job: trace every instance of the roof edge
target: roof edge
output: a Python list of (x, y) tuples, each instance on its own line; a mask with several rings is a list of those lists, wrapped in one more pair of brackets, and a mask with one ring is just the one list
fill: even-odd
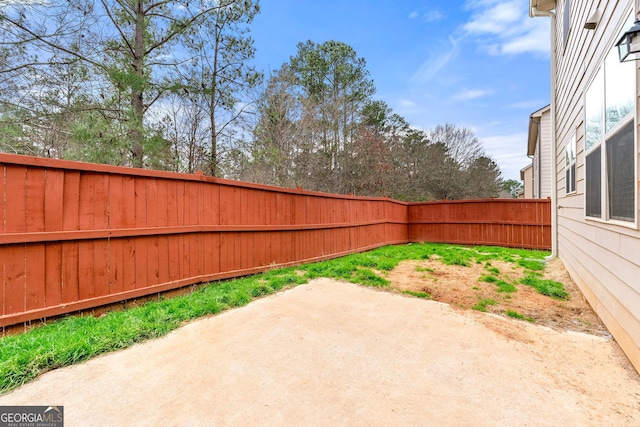
[(549, 12), (555, 9), (557, 5), (556, 4), (556, 0), (530, 0), (530, 11), (543, 12)]
[(543, 114), (550, 111), (550, 104), (531, 114), (529, 120), (528, 134), (527, 149), (527, 156), (532, 156), (535, 154), (539, 133), (539, 129), (541, 118)]

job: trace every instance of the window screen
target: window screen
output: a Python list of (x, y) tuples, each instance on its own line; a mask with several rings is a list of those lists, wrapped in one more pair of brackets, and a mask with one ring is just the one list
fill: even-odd
[(586, 187), (585, 191), (586, 205), (586, 215), (590, 217), (602, 218), (601, 199), (601, 147), (597, 147), (586, 156)]
[(627, 221), (634, 221), (635, 215), (634, 160), (634, 148), (633, 121), (631, 121), (609, 139), (606, 144), (607, 156), (607, 181), (609, 197), (609, 216), (613, 219)]

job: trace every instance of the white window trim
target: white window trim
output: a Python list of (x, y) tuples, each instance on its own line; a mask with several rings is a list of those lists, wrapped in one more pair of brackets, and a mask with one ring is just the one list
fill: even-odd
[[(574, 132), (565, 146), (565, 195), (570, 196), (577, 194), (577, 180), (576, 176), (577, 172), (577, 154), (576, 133)], [(566, 180), (566, 174), (567, 170), (570, 170), (572, 166), (574, 166), (573, 177), (573, 187), (574, 187), (572, 191), (568, 191), (569, 184)], [(569, 154), (568, 151), (572, 154), (573, 158), (569, 158), (569, 163), (567, 166), (566, 159)]]

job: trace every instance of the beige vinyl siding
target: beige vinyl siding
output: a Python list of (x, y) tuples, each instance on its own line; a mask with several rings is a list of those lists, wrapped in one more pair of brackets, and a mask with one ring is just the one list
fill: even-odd
[[(541, 194), (540, 190), (541, 174), (541, 164), (542, 156), (546, 155), (548, 158), (550, 155), (550, 151), (547, 153), (543, 153), (540, 142), (540, 133), (539, 131), (538, 141), (533, 157), (532, 162), (532, 166), (531, 171), (532, 175), (531, 180), (532, 186), (531, 184), (532, 189), (531, 194), (532, 198), (540, 198)], [(542, 128), (542, 122), (539, 127)]]
[(524, 199), (530, 199), (534, 198), (534, 168), (530, 165), (522, 169), (523, 174), (524, 194)]
[(546, 198), (551, 197), (551, 182), (552, 178), (551, 159), (551, 126), (550, 109), (542, 114), (540, 128), (540, 163), (540, 172), (539, 189), (537, 193), (539, 198)]
[[(587, 299), (605, 323), (636, 368), (640, 371), (640, 233), (635, 227), (585, 219), (585, 152), (584, 93), (615, 42), (619, 32), (626, 21), (633, 4), (632, 0), (571, 0), (571, 29), (566, 48), (562, 43), (562, 26), (559, 19), (554, 30), (557, 36), (556, 146), (558, 223), (558, 254)], [(574, 131), (576, 136), (576, 194), (565, 195), (565, 172), (564, 147)], [(585, 21), (597, 9), (601, 10), (601, 18), (596, 29), (591, 31), (583, 28)], [(640, 79), (637, 75), (637, 89), (640, 93)], [(638, 109), (636, 100), (636, 123), (638, 123)], [(559, 7), (564, 4), (564, 0), (558, 0)], [(636, 184), (638, 179), (636, 163)], [(636, 124), (636, 141), (638, 129)]]

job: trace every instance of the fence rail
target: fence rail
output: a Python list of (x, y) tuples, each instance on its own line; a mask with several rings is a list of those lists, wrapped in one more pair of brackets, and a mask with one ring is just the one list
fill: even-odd
[(442, 203), (411, 204), (385, 198), (371, 198), (337, 195), (238, 182), (208, 177), (201, 174), (188, 175), (5, 154), (0, 154), (2, 208), (0, 212), (0, 264), (2, 277), (0, 327), (58, 315), (170, 290), (197, 283), (251, 274), (273, 268), (327, 259), (390, 244), (400, 244), (412, 241), (449, 241), (453, 243), (491, 244), (537, 248), (549, 248), (549, 202), (483, 200), (466, 205), (476, 213), (464, 214), (464, 204)]

